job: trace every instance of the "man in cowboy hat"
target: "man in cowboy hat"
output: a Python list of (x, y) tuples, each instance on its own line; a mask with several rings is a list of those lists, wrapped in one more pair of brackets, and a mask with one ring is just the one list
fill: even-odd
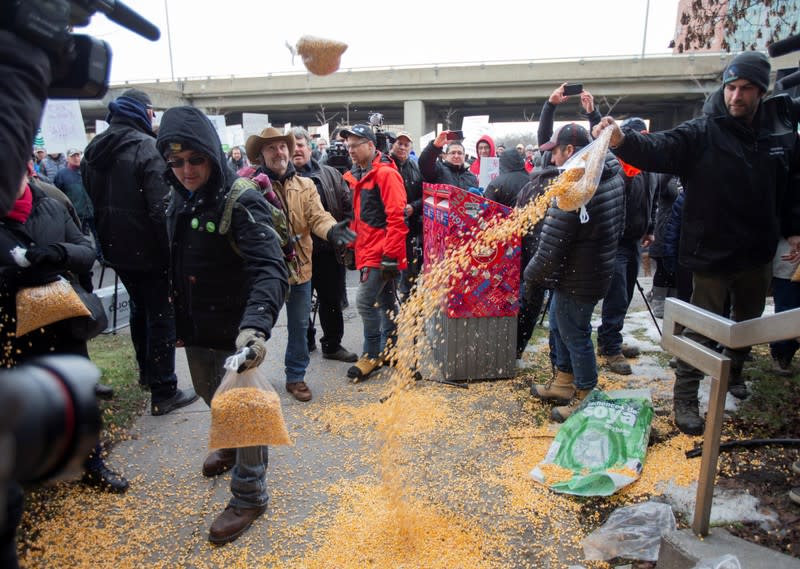
[(258, 166), (256, 174), (263, 173), (269, 177), (273, 189), (287, 218), (291, 237), (293, 241), (296, 255), (293, 260), (294, 271), (290, 271), (290, 292), (286, 301), (288, 336), (285, 358), (286, 390), (299, 401), (310, 401), (313, 395), (304, 380), (309, 358), (307, 333), (311, 301), (312, 254), (313, 246), (311, 233), (334, 244), (352, 243), (356, 235), (347, 228), (348, 220), (339, 222), (323, 207), (314, 182), (297, 174), (292, 159), (295, 148), (295, 139), (292, 133), (285, 134), (273, 127), (268, 127), (258, 135), (251, 135), (246, 142), (246, 152), (251, 163)]

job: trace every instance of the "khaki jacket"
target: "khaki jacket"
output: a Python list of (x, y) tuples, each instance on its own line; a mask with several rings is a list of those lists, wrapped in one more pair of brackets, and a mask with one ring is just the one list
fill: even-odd
[(311, 236), (312, 232), (322, 239), (327, 239), (327, 233), (337, 222), (329, 212), (325, 211), (314, 183), (311, 179), (295, 175), (289, 178), (283, 183), (272, 179), (272, 187), (284, 205), (288, 214), (290, 229), (295, 243), (298, 265), (297, 271), (298, 279), (290, 279), (290, 285), (302, 284), (309, 281), (312, 275), (312, 258), (313, 244)]

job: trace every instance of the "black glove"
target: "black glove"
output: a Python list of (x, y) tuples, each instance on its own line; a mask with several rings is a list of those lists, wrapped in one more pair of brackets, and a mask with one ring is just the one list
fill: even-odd
[(389, 281), (393, 280), (400, 274), (399, 268), (399, 264), (397, 260), (384, 256), (381, 262), (381, 268), (382, 276), (384, 280)]
[(27, 250), (26, 255), (27, 260), (34, 266), (43, 264), (60, 265), (66, 260), (66, 250), (61, 244), (53, 244), (48, 246), (34, 247)]
[(329, 243), (335, 246), (341, 246), (351, 244), (356, 238), (356, 233), (348, 228), (349, 220), (345, 220), (335, 224), (335, 225), (331, 227), (327, 234), (326, 238)]

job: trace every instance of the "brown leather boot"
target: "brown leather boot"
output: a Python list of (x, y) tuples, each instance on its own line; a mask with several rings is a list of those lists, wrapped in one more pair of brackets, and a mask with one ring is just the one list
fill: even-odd
[(209, 542), (220, 545), (233, 541), (248, 529), (253, 522), (266, 511), (267, 507), (266, 505), (260, 507), (248, 508), (236, 507), (229, 504), (225, 509), (213, 522), (209, 531)]
[(229, 470), (234, 466), (236, 459), (236, 449), (219, 449), (210, 453), (205, 460), (203, 464), (202, 471), (203, 475), (207, 477), (212, 477), (223, 473)]
[(547, 383), (543, 385), (533, 385), (531, 388), (531, 394), (541, 399), (552, 400), (559, 404), (564, 405), (568, 404), (575, 394), (574, 375), (557, 369), (556, 376)]
[(557, 422), (563, 422), (570, 417), (586, 397), (593, 390), (582, 390), (578, 389), (575, 394), (575, 396), (568, 405), (555, 407), (551, 410), (551, 419)]

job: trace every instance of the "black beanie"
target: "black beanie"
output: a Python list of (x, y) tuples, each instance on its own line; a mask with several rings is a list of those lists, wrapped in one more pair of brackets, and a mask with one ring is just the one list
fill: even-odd
[(146, 108), (152, 108), (152, 103), (150, 97), (144, 92), (134, 88), (132, 88), (125, 91), (121, 96), (130, 98), (142, 104)]
[(765, 93), (768, 89), (771, 66), (767, 57), (762, 52), (748, 51), (737, 55), (725, 69), (723, 73), (723, 84), (740, 79), (745, 79), (760, 87)]

